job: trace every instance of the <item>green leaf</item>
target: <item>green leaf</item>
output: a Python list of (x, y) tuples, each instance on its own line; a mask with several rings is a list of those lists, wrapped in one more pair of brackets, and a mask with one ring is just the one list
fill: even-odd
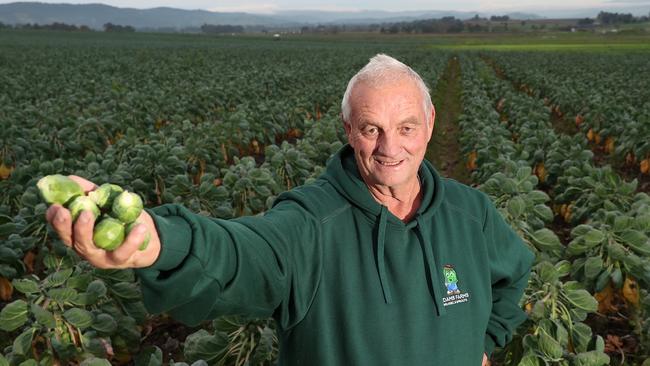
[(603, 290), (607, 285), (609, 283), (610, 277), (611, 272), (607, 269), (603, 270), (596, 280), (595, 291), (599, 292)]
[(95, 319), (92, 325), (93, 329), (94, 329), (100, 332), (108, 334), (112, 334), (117, 328), (117, 323), (111, 315), (104, 313), (100, 313)]
[(81, 362), (80, 366), (111, 366), (111, 364), (108, 360), (99, 358), (91, 357)]
[(38, 284), (34, 281), (29, 279), (14, 279), (12, 282), (14, 288), (19, 291), (25, 294), (28, 294), (35, 293), (39, 292), (39, 288)]
[(55, 301), (60, 304), (71, 301), (76, 298), (77, 294), (76, 290), (69, 288), (56, 288), (48, 291), (47, 295)]
[(28, 310), (27, 303), (22, 300), (17, 300), (5, 306), (0, 313), (0, 329), (8, 332), (17, 329), (25, 324), (27, 320), (28, 316)]
[(29, 359), (27, 360), (22, 362), (17, 366), (39, 366), (39, 364), (33, 359)]
[(538, 248), (543, 251), (551, 251), (561, 249), (562, 247), (560, 240), (554, 232), (546, 228), (541, 229), (536, 231), (532, 234), (532, 239)]
[(548, 222), (552, 221), (554, 216), (553, 212), (550, 207), (544, 204), (538, 204), (534, 206), (533, 210), (537, 216), (543, 220), (543, 221)]
[(98, 279), (99, 280), (92, 281), (88, 286), (86, 290), (87, 293), (92, 294), (98, 298), (106, 295), (106, 286), (103, 281)]
[(535, 190), (528, 193), (527, 194), (527, 198), (529, 199), (536, 204), (548, 202), (550, 198), (545, 192), (537, 190)]
[(83, 330), (84, 329), (92, 325), (93, 321), (93, 315), (88, 311), (78, 308), (72, 308), (64, 312), (64, 316), (67, 321), (71, 324)]
[(566, 260), (562, 260), (557, 262), (554, 266), (560, 278), (568, 275), (571, 271), (572, 266), (571, 262), (570, 262)]
[(513, 218), (517, 218), (519, 217), (525, 212), (526, 208), (526, 203), (522, 197), (520, 196), (516, 196), (507, 201), (507, 208), (508, 212)]
[(585, 352), (578, 354), (574, 360), (574, 366), (598, 366), (609, 365), (610, 359), (608, 355), (602, 352), (594, 351), (588, 351), (590, 352)]
[(67, 269), (61, 270), (55, 272), (49, 276), (47, 277), (46, 282), (45, 281), (47, 287), (54, 287), (59, 286), (65, 283), (65, 282), (71, 275), (73, 271), (72, 267)]
[(576, 322), (573, 326), (572, 336), (575, 353), (586, 352), (590, 341), (592, 337), (592, 331), (590, 327), (585, 324), (580, 322)]
[(603, 268), (603, 261), (601, 257), (589, 257), (586, 261), (584, 267), (585, 275), (587, 279), (592, 280), (596, 278)]
[(88, 292), (83, 292), (78, 294), (77, 294), (74, 299), (70, 300), (71, 303), (78, 306), (84, 306), (93, 305), (97, 303), (98, 299), (96, 295), (87, 293)]
[(34, 315), (37, 322), (43, 326), (47, 328), (51, 329), (56, 327), (56, 322), (54, 317), (52, 313), (47, 310), (36, 304), (31, 304), (31, 311)]
[(545, 283), (554, 284), (559, 280), (558, 274), (554, 266), (549, 261), (545, 261), (538, 264), (535, 269), (541, 281)]
[(84, 273), (78, 275), (72, 276), (67, 280), (66, 285), (68, 287), (73, 288), (79, 290), (84, 290), (92, 279), (92, 277), (90, 273)]
[(155, 346), (150, 346), (145, 348), (144, 348), (136, 358), (135, 362), (135, 366), (163, 366), (163, 357), (162, 350)]
[(541, 331), (538, 338), (539, 351), (544, 355), (552, 360), (557, 360), (562, 357), (563, 351), (561, 346), (559, 342), (546, 333), (547, 332)]
[(122, 282), (114, 284), (110, 287), (113, 294), (121, 298), (126, 299), (136, 300), (141, 298), (141, 296), (138, 285), (135, 283), (131, 283)]
[(518, 366), (540, 366), (540, 364), (538, 358), (532, 354), (527, 354), (522, 358), (518, 364)]
[(200, 330), (186, 337), (185, 343), (184, 354), (186, 361), (193, 362), (199, 360), (204, 360), (211, 364), (216, 364), (218, 360), (223, 359), (227, 353), (229, 345), (229, 341), (227, 336), (225, 333), (217, 332), (213, 335), (203, 329)]
[(579, 289), (581, 290), (570, 290), (566, 291), (565, 295), (569, 302), (578, 308), (590, 312), (594, 312), (597, 310), (598, 304), (597, 300), (588, 292), (585, 290)]
[(583, 237), (585, 241), (585, 242), (590, 248), (602, 243), (605, 239), (605, 236), (601, 230), (595, 229), (591, 229), (590, 231), (586, 233)]
[(575, 238), (576, 237), (582, 236), (586, 234), (594, 228), (590, 225), (582, 224), (577, 226), (571, 231), (571, 236)]
[(650, 243), (647, 236), (641, 232), (636, 230), (625, 230), (620, 236), (622, 241), (640, 255), (650, 256)]
[(13, 352), (19, 355), (27, 356), (31, 353), (32, 347), (32, 343), (33, 337), (37, 329), (29, 327), (30, 328), (21, 333), (13, 342)]

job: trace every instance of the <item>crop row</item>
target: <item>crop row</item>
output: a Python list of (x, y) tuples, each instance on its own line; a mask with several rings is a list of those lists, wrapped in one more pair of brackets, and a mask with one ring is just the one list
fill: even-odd
[(650, 174), (650, 142), (647, 138), (650, 134), (650, 80), (647, 76), (647, 54), (600, 54), (558, 53), (550, 57), (546, 55), (529, 53), (519, 54), (494, 54), (490, 55), (503, 69), (507, 77), (519, 84), (522, 89), (538, 97), (545, 98), (546, 103), (558, 114), (570, 117), (590, 141), (602, 148), (607, 153), (612, 155), (623, 164), (635, 167), (642, 174)]
[[(550, 123), (551, 111), (542, 100), (518, 92), (507, 82), (498, 79), (491, 69), (477, 58), (465, 58), (463, 62), (464, 114), (461, 119), (462, 141), (468, 157), (468, 167), (474, 169), (473, 177), (500, 207), (504, 216), (537, 253), (537, 260), (523, 303), (530, 316), (517, 338), (499, 355), (506, 364), (538, 365), (551, 363), (569, 365), (600, 365), (609, 363), (603, 337), (592, 337), (593, 332), (587, 324), (587, 315), (612, 310), (603, 305), (617, 293), (627, 301), (628, 310), (636, 322), (633, 327), (641, 342), (647, 342), (649, 325), (648, 312), (650, 301), (646, 293), (639, 293), (636, 280), (647, 286), (650, 280), (650, 265), (648, 249), (650, 198), (645, 194), (635, 194), (635, 184), (625, 182), (608, 167), (595, 167), (585, 138), (580, 135), (570, 136), (557, 134)], [(551, 229), (557, 224), (560, 216), (572, 226), (570, 242), (565, 246)], [(647, 357), (648, 349), (638, 348), (637, 361)]]

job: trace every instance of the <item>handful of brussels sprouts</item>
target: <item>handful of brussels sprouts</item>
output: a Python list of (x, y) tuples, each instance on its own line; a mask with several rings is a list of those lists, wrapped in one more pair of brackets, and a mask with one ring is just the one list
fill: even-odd
[[(73, 222), (83, 210), (90, 211), (97, 220), (93, 230), (93, 240), (96, 246), (108, 251), (112, 251), (118, 248), (132, 229), (138, 224), (137, 220), (143, 209), (143, 202), (139, 195), (125, 190), (118, 185), (107, 183), (103, 184), (86, 195), (83, 189), (78, 183), (66, 176), (57, 174), (43, 177), (37, 183), (40, 192), (47, 205), (60, 204), (70, 210)], [(143, 243), (139, 246), (139, 250), (144, 250), (148, 245), (152, 234), (147, 231)]]

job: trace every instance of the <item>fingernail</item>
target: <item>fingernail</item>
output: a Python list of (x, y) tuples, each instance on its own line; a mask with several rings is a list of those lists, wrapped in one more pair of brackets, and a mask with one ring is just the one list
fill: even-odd
[(59, 223), (63, 223), (64, 221), (64, 219), (62, 215), (61, 214), (57, 214), (56, 217), (56, 222)]
[(146, 229), (147, 228), (143, 225), (138, 225), (134, 230), (134, 231), (136, 235), (141, 235), (145, 233)]
[(86, 211), (82, 211), (79, 216), (79, 221), (83, 224), (85, 224), (89, 222), (89, 218), (87, 213)]

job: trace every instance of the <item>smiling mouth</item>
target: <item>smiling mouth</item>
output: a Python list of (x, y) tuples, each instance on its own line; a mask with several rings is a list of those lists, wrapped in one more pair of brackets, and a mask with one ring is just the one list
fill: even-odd
[(383, 166), (392, 167), (400, 165), (403, 161), (404, 160), (392, 161), (383, 161), (376, 158), (374, 160), (378, 163)]

